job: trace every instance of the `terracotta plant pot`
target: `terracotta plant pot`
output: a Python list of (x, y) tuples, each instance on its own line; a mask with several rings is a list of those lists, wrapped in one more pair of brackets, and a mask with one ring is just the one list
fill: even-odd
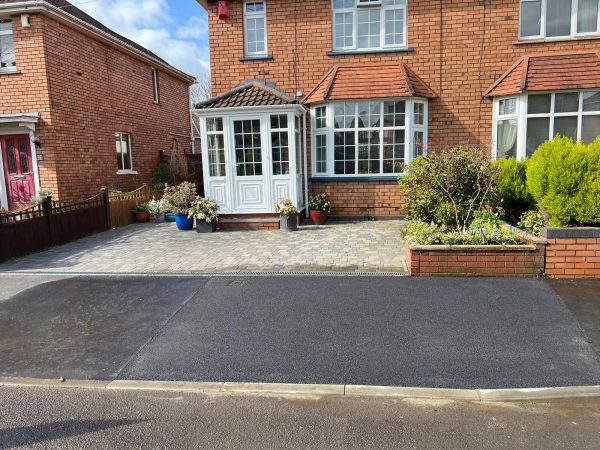
[(313, 224), (318, 225), (323, 225), (327, 222), (328, 218), (328, 213), (324, 211), (316, 210), (310, 210), (310, 218)]
[(148, 212), (134, 212), (135, 221), (138, 223), (145, 223), (149, 222), (150, 218), (150, 213)]

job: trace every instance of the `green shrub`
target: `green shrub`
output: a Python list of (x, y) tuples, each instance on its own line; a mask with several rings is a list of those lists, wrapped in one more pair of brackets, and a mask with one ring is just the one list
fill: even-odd
[(497, 206), (497, 193), (496, 182), (498, 169), (492, 166), (488, 152), (480, 149), (454, 148), (441, 153), (435, 153), (415, 159), (408, 168), (405, 175), (398, 178), (405, 199), (409, 218), (427, 223), (434, 223), (452, 230), (466, 230), (478, 212), (483, 211), (488, 206)]
[(533, 210), (536, 206), (534, 197), (530, 194), (527, 188), (527, 167), (525, 162), (518, 161), (514, 158), (496, 160), (493, 164), (499, 171), (497, 180), (498, 190), (498, 198), (500, 199), (503, 212), (503, 217), (510, 223), (516, 224), (522, 214), (526, 211)]
[(540, 200), (550, 217), (550, 224), (554, 226), (600, 225), (600, 139), (587, 146), (580, 142), (574, 143), (568, 138), (558, 137), (545, 143), (539, 147), (527, 164), (527, 186), (532, 195)]
[(170, 173), (170, 169), (168, 165), (164, 163), (160, 163), (153, 169), (152, 174), (152, 185), (155, 187), (161, 188), (168, 184), (172, 182), (172, 178)]
[(433, 224), (429, 224), (419, 221), (410, 221), (402, 230), (402, 234), (408, 243), (419, 245), (513, 245), (522, 244), (523, 240), (516, 234), (514, 230), (508, 230), (492, 224), (488, 224), (481, 226), (475, 226), (475, 220), (467, 230), (459, 230), (449, 231), (446, 227)]
[(540, 211), (531, 210), (523, 213), (517, 225), (522, 229), (528, 232), (537, 236), (540, 232), (544, 225), (544, 218)]

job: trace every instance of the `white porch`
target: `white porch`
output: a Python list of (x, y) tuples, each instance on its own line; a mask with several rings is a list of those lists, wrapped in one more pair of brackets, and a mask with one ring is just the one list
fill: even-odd
[(274, 203), (281, 198), (290, 198), (301, 212), (307, 203), (306, 140), (305, 109), (294, 100), (278, 92), (257, 83), (250, 83), (221, 96), (197, 105), (193, 112), (199, 118), (199, 130), (201, 139), (205, 196), (215, 199), (220, 205), (222, 214), (274, 214)]

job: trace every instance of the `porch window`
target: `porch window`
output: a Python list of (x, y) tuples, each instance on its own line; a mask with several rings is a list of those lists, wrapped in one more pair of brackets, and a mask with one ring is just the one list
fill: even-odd
[[(313, 170), (315, 174), (330, 176), (391, 176), (401, 173), (408, 162), (426, 152), (427, 126), (427, 101), (410, 99), (397, 99), (384, 101), (336, 102), (313, 108)], [(327, 161), (333, 161), (330, 166)]]
[(249, 119), (247, 120), (237, 120), (233, 122), (234, 126), (234, 136), (236, 160), (236, 168), (237, 176), (259, 176), (263, 174), (262, 165), (261, 125), (260, 119)]
[(406, 7), (407, 0), (332, 0), (333, 16), (333, 49), (338, 50), (373, 50), (389, 48), (401, 48), (406, 46), (406, 24), (407, 20)]
[(244, 30), (245, 52), (245, 56), (265, 56), (267, 53), (266, 16), (266, 6), (265, 1), (252, 1), (246, 0), (244, 3)]
[(288, 117), (286, 113), (281, 115), (271, 115), (271, 143), (272, 153), (273, 175), (289, 175), (289, 138)]
[(598, 34), (600, 30), (600, 15), (599, 0), (521, 0), (520, 37), (524, 39), (541, 38), (555, 38)]
[(569, 91), (565, 92), (530, 93), (517, 96), (495, 99), (495, 145), (496, 157), (501, 158), (515, 156), (520, 159), (531, 156), (540, 145), (558, 135), (570, 138), (574, 141), (582, 141), (588, 145), (600, 136), (600, 91)]
[(219, 117), (217, 118), (206, 118), (207, 149), (208, 153), (209, 175), (211, 177), (226, 177), (226, 169), (224, 147), (224, 135), (223, 118)]
[(133, 170), (132, 167), (131, 136), (130, 134), (121, 132), (117, 132), (115, 135), (118, 170), (120, 172), (128, 172)]
[(0, 73), (4, 71), (11, 71), (16, 65), (12, 24), (11, 20), (0, 20)]

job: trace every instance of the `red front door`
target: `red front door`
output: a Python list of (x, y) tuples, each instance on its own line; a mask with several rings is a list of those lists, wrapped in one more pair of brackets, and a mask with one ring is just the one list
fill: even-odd
[(4, 165), (4, 172), (6, 183), (9, 210), (13, 210), (29, 206), (31, 205), (31, 200), (35, 193), (35, 186), (32, 157), (29, 138), (29, 135), (11, 135), (9, 136), (0, 136), (0, 146), (2, 153)]

